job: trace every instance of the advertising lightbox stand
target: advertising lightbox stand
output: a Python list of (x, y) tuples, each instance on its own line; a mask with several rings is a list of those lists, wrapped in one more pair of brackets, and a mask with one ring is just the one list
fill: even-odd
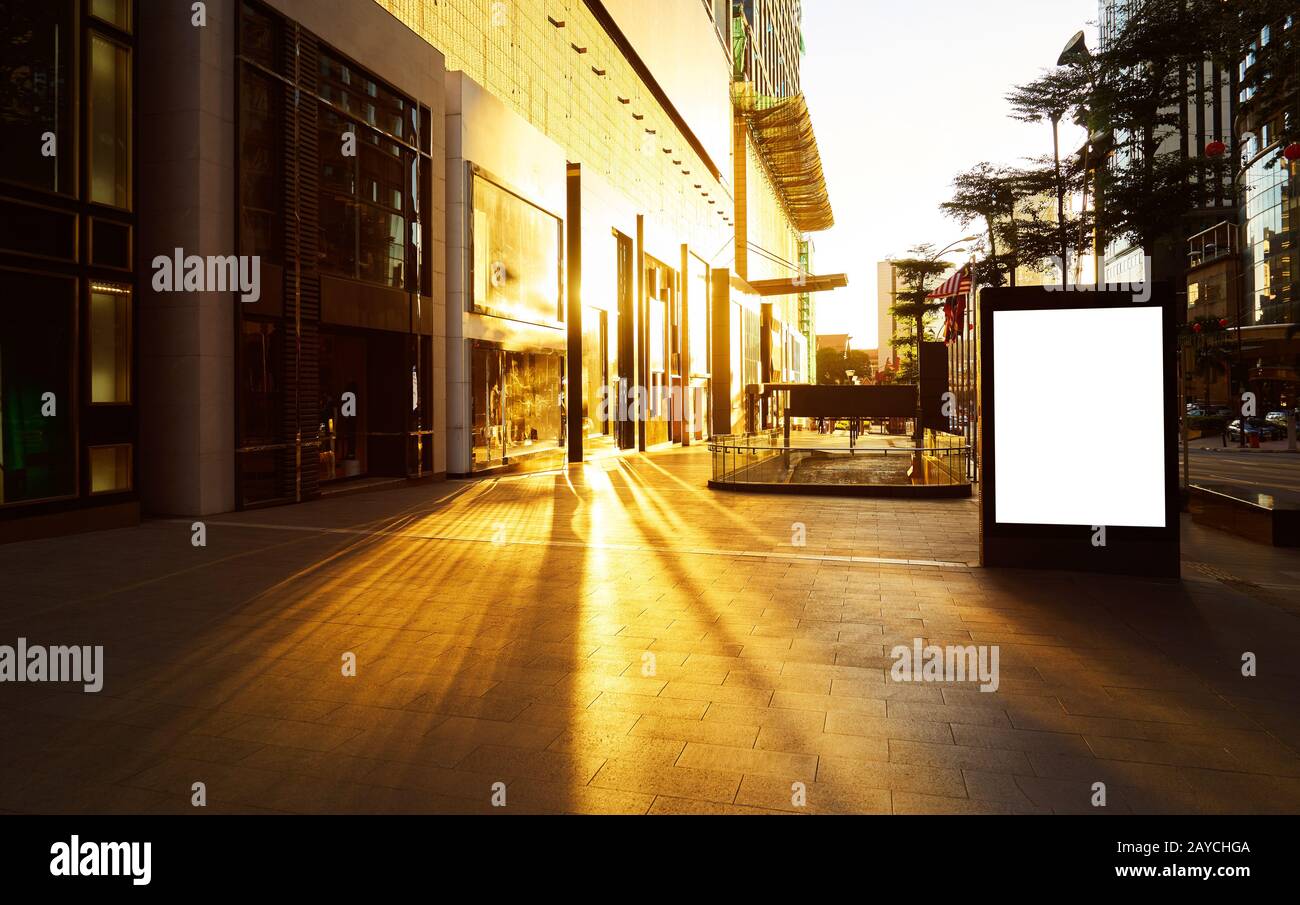
[(981, 564), (988, 567), (1038, 568), (1176, 578), (1179, 573), (1179, 494), (1177, 480), (1177, 395), (1173, 296), (1168, 286), (1157, 284), (1123, 291), (1090, 291), (1086, 288), (1037, 287), (985, 289), (980, 295), (980, 442), (982, 469), (980, 492)]

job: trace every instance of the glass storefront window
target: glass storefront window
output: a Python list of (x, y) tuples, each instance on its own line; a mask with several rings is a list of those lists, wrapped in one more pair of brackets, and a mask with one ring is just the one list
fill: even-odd
[(241, 212), (241, 253), (248, 255), (260, 255), (266, 262), (280, 264), (282, 257), (283, 227), (281, 223), (279, 134), (281, 84), (250, 66), (243, 66), (241, 74), (240, 110), (240, 154), (239, 169)]
[(412, 130), (408, 125), (408, 104), (402, 97), (340, 58), (323, 52), (320, 57), (320, 77), (319, 90), (322, 98), (366, 123), (392, 136), (413, 142)]
[(6, 3), (0, 9), (0, 87), (0, 135), (0, 178), (48, 191), (73, 193), (71, 174), (76, 152), (69, 120), (71, 93), (69, 79), (72, 42), (72, 0), (47, 0), (35, 3)]
[(90, 93), (89, 104), (90, 194), (92, 201), (120, 208), (130, 208), (130, 178), (131, 162), (130, 119), (131, 97), (130, 72), (130, 51), (99, 35), (92, 34), (90, 40)]
[(359, 233), (359, 276), (363, 279), (399, 288), (405, 284), (406, 242), (406, 218), (405, 166), (400, 145), (368, 135), (359, 145), (360, 182)]
[(648, 366), (645, 435), (647, 447), (676, 439), (670, 422), (674, 417), (672, 393), (675, 389), (671, 374), (675, 373), (677, 364), (679, 313), (677, 307), (676, 272), (657, 261), (647, 258), (646, 269), (648, 308), (645, 343)]
[(91, 404), (121, 404), (130, 402), (131, 320), (131, 297), (129, 288), (96, 284), (91, 289), (89, 322)]
[(131, 31), (131, 0), (91, 0), (91, 14), (96, 17), (124, 31)]
[(731, 300), (729, 324), (729, 354), (731, 417), (732, 433), (741, 433), (745, 431), (744, 388), (744, 369), (743, 324), (745, 309), (741, 304)]
[(608, 431), (607, 419), (601, 416), (601, 391), (608, 383), (606, 367), (607, 357), (607, 342), (606, 311), (586, 306), (583, 310), (582, 352), (583, 370), (583, 422), (585, 435), (591, 437), (603, 435)]
[(280, 381), (282, 362), (282, 330), (277, 322), (267, 320), (245, 319), (241, 326), (241, 400), (240, 417), (243, 442), (250, 445), (277, 443), (281, 435), (282, 411), (282, 395)]
[(278, 69), (278, 44), (279, 28), (274, 19), (266, 15), (249, 3), (244, 3), (241, 21), (240, 50), (242, 55), (274, 71)]
[(758, 384), (761, 380), (761, 322), (759, 313), (748, 308), (744, 308), (744, 323), (743, 327), (744, 337), (744, 349), (743, 378), (745, 386)]
[(321, 237), (319, 253), (322, 270), (355, 277), (356, 265), (356, 233), (357, 229), (356, 174), (354, 162), (343, 154), (342, 135), (354, 127), (329, 109), (322, 107), (319, 125), (320, 184), (319, 193), (319, 214)]
[[(319, 132), (319, 147), (321, 163), (320, 207), (322, 269), (343, 275), (396, 288), (406, 288), (408, 251), (407, 214), (414, 211), (414, 193), (407, 194), (408, 175), (416, 170), (414, 153), (343, 117), (322, 104)], [(344, 137), (348, 132), (355, 136), (356, 158), (344, 154)]]
[(473, 178), (473, 305), (476, 312), (532, 323), (553, 326), (563, 320), (560, 274), (560, 220), (480, 176)]
[(129, 491), (131, 487), (131, 458), (132, 448), (128, 443), (115, 445), (91, 447), (88, 451), (91, 495)]
[(648, 334), (647, 338), (649, 357), (649, 372), (662, 374), (666, 368), (665, 352), (666, 324), (665, 302), (661, 299), (651, 298), (648, 303), (649, 315)]
[(508, 464), (512, 458), (558, 449), (565, 441), (563, 396), (564, 392), (564, 355), (557, 352), (525, 352), (502, 349), (476, 342), (471, 358), (471, 390), (473, 410), (473, 468), (477, 470)]
[(74, 399), (72, 389), (75, 281), (0, 270), (0, 505), (75, 495)]
[(689, 366), (690, 374), (705, 375), (710, 374), (710, 359), (709, 338), (711, 334), (709, 268), (699, 259), (691, 257), (689, 263), (690, 277), (688, 304)]
[(331, 330), (321, 332), (319, 343), (321, 415), (320, 424), (323, 438), (322, 481), (369, 475), (371, 415), (380, 412), (379, 407), (368, 401), (370, 347), (366, 336), (357, 332)]

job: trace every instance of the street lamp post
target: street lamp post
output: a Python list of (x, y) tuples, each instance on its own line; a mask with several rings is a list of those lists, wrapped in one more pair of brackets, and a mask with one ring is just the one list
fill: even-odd
[[(1061, 252), (1062, 286), (1067, 286), (1069, 282), (1068, 268), (1069, 244), (1065, 213), (1065, 188), (1062, 177), (1059, 137), (1059, 123), (1064, 114), (1063, 110), (1052, 114), (1054, 157), (1058, 207), (1058, 223)], [(1090, 61), (1091, 57), (1084, 32), (1079, 31), (1067, 43), (1058, 57), (1057, 66), (1065, 66), (1075, 60)], [(1090, 132), (1087, 141), (1091, 139)], [(1085, 171), (1085, 185), (1087, 176)]]
[(1051, 117), (1053, 132), (1053, 140), (1058, 209), (1058, 227), (1060, 243), (1061, 281), (1063, 287), (1069, 283), (1068, 272), (1068, 241), (1065, 217), (1065, 189), (1062, 178), (1061, 164), (1059, 144), (1059, 124), (1063, 113), (1055, 112)]

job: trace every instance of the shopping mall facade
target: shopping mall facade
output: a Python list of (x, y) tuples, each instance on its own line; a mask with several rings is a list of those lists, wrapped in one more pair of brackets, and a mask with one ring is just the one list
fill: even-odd
[[(128, 524), (145, 514), (199, 516), (393, 484), (559, 466), (605, 449), (649, 449), (760, 429), (779, 415), (751, 402), (750, 386), (809, 379), (813, 292), (838, 284), (810, 275), (810, 234), (831, 225), (830, 208), (803, 96), (765, 96), (765, 51), (746, 18), (753, 8), (695, 0), (654, 5), (618, 0), (208, 0), (203, 9), (123, 0), (56, 0), (17, 4), (3, 67), (20, 91), (0, 112), (24, 142), (6, 146), (0, 201), (14, 226), (0, 234), (0, 540)], [(39, 156), (50, 133), (62, 143), (56, 157)], [(257, 273), (255, 292), (239, 284), (240, 267)]]

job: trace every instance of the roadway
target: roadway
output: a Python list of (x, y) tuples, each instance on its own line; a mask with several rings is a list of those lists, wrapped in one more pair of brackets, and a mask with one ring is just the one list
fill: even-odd
[[(1300, 454), (1296, 453), (1233, 449), (1209, 450), (1192, 448), (1189, 454), (1190, 475), (1192, 483), (1230, 483), (1260, 491), (1277, 490), (1300, 493)], [(1182, 463), (1180, 450), (1179, 470), (1181, 475)]]

